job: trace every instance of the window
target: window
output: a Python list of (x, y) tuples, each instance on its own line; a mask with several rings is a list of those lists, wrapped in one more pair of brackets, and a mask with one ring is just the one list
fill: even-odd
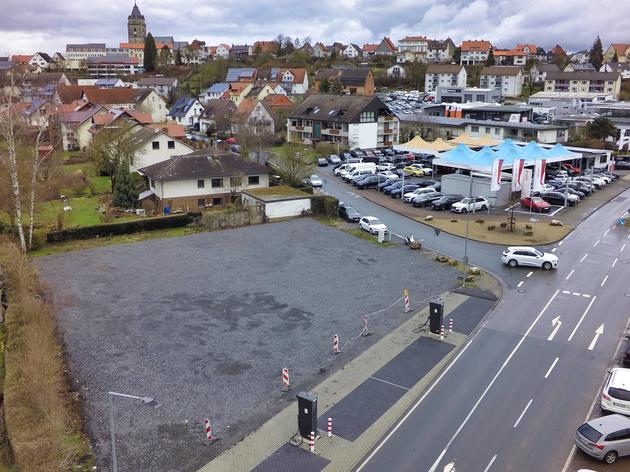
[(471, 132), (474, 133), (478, 133), (479, 131), (479, 126), (475, 125), (472, 125), (471, 128)]
[(212, 188), (222, 188), (223, 186), (223, 179), (221, 178), (215, 178), (211, 179), (211, 184)]
[(626, 429), (624, 430), (620, 430), (609, 434), (605, 439), (605, 441), (616, 441), (630, 439), (630, 429)]
[(362, 112), (360, 115), (360, 121), (361, 123), (372, 122), (375, 120), (374, 116), (374, 112)]
[(214, 206), (218, 206), (222, 205), (222, 198), (218, 197), (214, 197), (212, 200), (212, 205)]
[(160, 145), (159, 141), (153, 141), (152, 144), (152, 149), (154, 150), (158, 150), (160, 149)]
[(201, 198), (203, 199), (198, 199), (197, 204), (198, 207), (201, 208), (205, 207), (205, 199)]
[(198, 179), (197, 182), (197, 188), (204, 188), (205, 186), (205, 180), (203, 179)]
[(249, 176), (248, 179), (248, 185), (259, 185), (259, 176)]
[(149, 179), (150, 187), (154, 187), (153, 188), (155, 187), (155, 183), (153, 179)]
[(490, 134), (491, 132), (491, 128), (489, 127), (485, 127), (485, 132), (486, 134)]
[(174, 149), (175, 147), (175, 141), (171, 140), (169, 140), (168, 143), (168, 149)]

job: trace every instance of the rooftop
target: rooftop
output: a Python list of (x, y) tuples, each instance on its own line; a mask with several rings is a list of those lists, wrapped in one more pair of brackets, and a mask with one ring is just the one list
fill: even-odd
[(312, 195), (288, 186), (274, 186), (272, 187), (242, 190), (242, 193), (250, 195), (263, 202), (267, 203), (279, 201), (300, 199), (307, 198), (312, 198)]

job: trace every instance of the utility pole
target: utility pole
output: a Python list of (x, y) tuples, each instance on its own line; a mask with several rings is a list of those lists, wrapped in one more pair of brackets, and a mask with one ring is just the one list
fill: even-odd
[[(464, 274), (462, 280), (462, 287), (465, 283), (467, 270), (468, 261), (468, 257), (467, 253), (468, 249), (469, 231), (470, 214), (467, 209), (466, 230), (465, 237), (464, 256), (463, 260), (464, 264)], [(470, 173), (469, 198), (472, 198), (473, 182), (473, 173), (471, 170)], [(473, 208), (474, 210), (474, 203)]]

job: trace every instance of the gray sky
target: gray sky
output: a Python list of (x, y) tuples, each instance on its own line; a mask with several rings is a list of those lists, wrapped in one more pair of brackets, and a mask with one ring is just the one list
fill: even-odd
[[(396, 41), (409, 33), (444, 40), (448, 35), (458, 44), (464, 39), (488, 39), (499, 47), (510, 47), (519, 42), (533, 43), (546, 49), (558, 43), (570, 51), (589, 48), (597, 34), (601, 35), (605, 48), (612, 42), (630, 42), (630, 0), (321, 0), (311, 1), (289, 0), (138, 0), (138, 4), (147, 22), (148, 30), (155, 35), (172, 35), (177, 40), (203, 39), (210, 45), (221, 43), (251, 43), (256, 40), (271, 40), (280, 33), (296, 38), (309, 37), (329, 44), (336, 40), (343, 43), (377, 42), (386, 34)], [(65, 51), (65, 43), (90, 42), (105, 42), (112, 47), (127, 39), (126, 22), (133, 6), (133, 0), (1, 0), (0, 29), (0, 54)]]

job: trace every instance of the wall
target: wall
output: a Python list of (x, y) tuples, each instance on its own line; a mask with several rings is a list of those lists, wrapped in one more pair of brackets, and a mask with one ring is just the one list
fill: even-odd
[(260, 224), (264, 223), (264, 218), (262, 212), (258, 211), (254, 208), (250, 208), (244, 211), (231, 211), (224, 213), (220, 213), (216, 214), (211, 212), (202, 213), (201, 224), (204, 228), (211, 230), (215, 230)]
[(166, 105), (162, 99), (153, 89), (150, 94), (135, 108), (139, 110), (145, 111), (151, 114), (154, 123), (160, 123), (166, 121), (167, 113)]
[(299, 200), (279, 201), (265, 204), (265, 216), (270, 220), (289, 217), (300, 216), (304, 210), (311, 211), (311, 199), (309, 198)]
[[(159, 131), (154, 138), (147, 142), (135, 153), (134, 160), (130, 166), (130, 170), (133, 172), (141, 168), (160, 162), (162, 162), (174, 156), (187, 154), (191, 153), (194, 149), (171, 137)], [(154, 150), (152, 146), (153, 141), (159, 141), (159, 150)], [(173, 141), (175, 146), (172, 150), (168, 148), (168, 141)]]
[[(490, 178), (476, 177), (473, 180), (472, 196), (481, 196), (486, 197), (492, 207), (505, 205), (509, 203), (510, 195), (510, 182), (501, 182), (501, 191), (493, 192), (490, 191)], [(441, 192), (445, 194), (449, 193), (458, 194), (465, 196), (469, 196), (470, 190), (470, 176), (461, 174), (450, 174), (442, 176), (442, 185)]]
[[(158, 182), (155, 194), (164, 199), (183, 197), (202, 197), (206, 195), (216, 195), (228, 193), (231, 191), (229, 177), (223, 177), (223, 187), (216, 188), (212, 189), (210, 177), (205, 179), (205, 183), (203, 188), (197, 188), (197, 179), (181, 180), (163, 182), (161, 189)], [(243, 188), (264, 188), (269, 186), (269, 178), (268, 174), (259, 175), (259, 185), (247, 185), (247, 176), (242, 176)], [(241, 187), (237, 187), (235, 191), (240, 193)]]
[(350, 148), (373, 148), (377, 147), (377, 141), (378, 125), (377, 121), (372, 123), (352, 123), (348, 125), (348, 136)]

